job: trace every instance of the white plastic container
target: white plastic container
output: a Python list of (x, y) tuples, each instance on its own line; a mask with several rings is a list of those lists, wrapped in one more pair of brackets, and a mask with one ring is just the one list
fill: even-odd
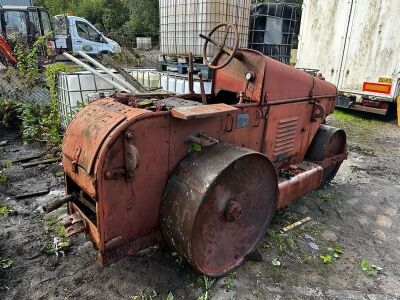
[[(189, 93), (189, 82), (187, 76), (169, 72), (159, 72), (152, 69), (135, 69), (130, 71), (130, 74), (140, 82), (140, 83), (147, 88), (160, 88), (165, 91), (174, 93), (181, 94)], [(201, 92), (200, 84), (199, 80), (196, 75), (194, 78), (194, 92), (200, 94)], [(212, 89), (212, 85), (211, 81), (204, 81), (205, 93), (210, 94)]]
[[(105, 96), (111, 96), (116, 90), (112, 85), (101, 79), (86, 71), (71, 73), (61, 73), (58, 80), (58, 89), (59, 111), (62, 126), (66, 128), (79, 109), (89, 103), (93, 96), (101, 93)], [(187, 76), (181, 75), (174, 73), (159, 72), (152, 69), (133, 69), (128, 71), (132, 77), (136, 78), (141, 84), (147, 88), (155, 89), (160, 88), (165, 91), (180, 94), (184, 94), (189, 92), (189, 84)], [(201, 93), (200, 83), (196, 76), (194, 79), (194, 91), (199, 94)], [(204, 84), (206, 94), (210, 94), (212, 87), (211, 81), (205, 81)], [(111, 79), (111, 76), (101, 73)]]
[[(112, 85), (98, 77), (87, 71), (81, 71), (83, 72), (65, 73), (60, 73), (58, 80), (58, 88), (59, 110), (62, 126), (66, 127), (79, 109), (88, 103), (88, 95), (91, 95), (97, 92), (102, 93), (106, 96), (113, 94), (116, 90)], [(111, 76), (101, 72), (105, 76), (112, 80)]]
[(152, 41), (150, 37), (138, 37), (136, 38), (137, 48), (140, 49), (146, 50), (151, 49), (152, 45)]
[[(160, 31), (161, 53), (167, 55), (185, 56), (192, 52), (195, 57), (202, 57), (202, 53), (203, 45), (205, 41), (199, 37), (200, 33), (207, 34), (214, 27), (220, 23), (226, 22), (236, 26), (239, 34), (239, 47), (247, 48), (248, 42), (249, 20), (251, 0), (159, 0), (160, 12)], [(222, 40), (225, 29), (224, 27), (213, 35), (216, 40)], [(231, 34), (227, 41), (228, 46), (233, 45), (233, 34)], [(209, 47), (209, 56), (215, 55), (215, 47)]]

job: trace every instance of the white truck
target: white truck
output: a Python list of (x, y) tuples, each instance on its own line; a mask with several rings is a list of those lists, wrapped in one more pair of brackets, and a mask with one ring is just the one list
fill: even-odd
[(340, 107), (384, 115), (386, 115), (389, 107), (394, 105), (400, 93), (400, 35), (398, 30), (400, 26), (400, 0), (304, 0), (297, 58), (297, 67), (307, 69), (317, 69), (329, 81), (337, 85), (339, 93), (336, 105)]
[(54, 26), (55, 30), (55, 42), (57, 51), (61, 53), (65, 51), (74, 52), (82, 51), (92, 56), (95, 56), (103, 54), (112, 54), (121, 52), (121, 48), (119, 44), (111, 39), (108, 38), (95, 28), (90, 22), (83, 18), (75, 16), (63, 15), (55, 16)]

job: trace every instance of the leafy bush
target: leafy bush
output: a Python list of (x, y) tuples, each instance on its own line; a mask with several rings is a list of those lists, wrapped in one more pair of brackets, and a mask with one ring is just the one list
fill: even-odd
[(21, 124), (20, 114), (19, 112), (20, 104), (17, 102), (12, 100), (8, 100), (3, 98), (0, 98), (0, 125), (4, 127), (19, 127)]
[(17, 67), (18, 69), (18, 77), (25, 79), (28, 86), (33, 86), (41, 81), (41, 77), (39, 65), (38, 58), (40, 51), (45, 45), (48, 39), (51, 35), (51, 33), (47, 34), (48, 35), (38, 37), (31, 48), (26, 42), (24, 42), (20, 36), (16, 36), (14, 40), (14, 47), (15, 53), (18, 63)]

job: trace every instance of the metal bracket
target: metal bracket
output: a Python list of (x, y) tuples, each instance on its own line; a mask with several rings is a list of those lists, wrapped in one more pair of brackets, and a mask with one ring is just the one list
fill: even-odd
[(133, 142), (134, 142), (135, 137), (133, 132), (126, 132), (124, 142), (124, 150), (125, 172), (125, 177), (128, 178), (133, 178), (135, 169), (139, 166), (140, 155), (138, 150), (135, 146)]
[(74, 156), (74, 160), (72, 162), (72, 172), (77, 173), (77, 170), (79, 158), (81, 153), (82, 149), (81, 147), (78, 147), (76, 151)]
[(74, 235), (85, 231), (86, 227), (84, 221), (82, 220), (81, 222), (77, 223), (74, 224), (70, 226), (65, 229), (65, 235), (66, 237), (70, 237)]
[(190, 144), (195, 143), (193, 144), (198, 144), (206, 148), (206, 147), (210, 147), (215, 145), (219, 143), (219, 140), (216, 139), (208, 135), (203, 132), (199, 132), (192, 135), (186, 136), (185, 143)]
[(253, 127), (259, 127), (260, 123), (260, 122), (263, 118), (263, 112), (259, 109), (257, 110), (256, 111), (256, 116), (255, 123)]
[(234, 119), (233, 115), (229, 113), (229, 114), (226, 115), (226, 121), (224, 131), (227, 132), (231, 132), (233, 128), (234, 120)]
[(86, 227), (86, 225), (84, 221), (79, 214), (77, 212), (70, 215), (67, 215), (60, 220), (63, 224), (65, 228), (65, 236), (68, 237), (79, 233), (85, 231)]
[(314, 105), (313, 108), (311, 119), (311, 122), (315, 122), (319, 119), (321, 119), (325, 117), (325, 107), (318, 103), (314, 101), (309, 102), (312, 103)]

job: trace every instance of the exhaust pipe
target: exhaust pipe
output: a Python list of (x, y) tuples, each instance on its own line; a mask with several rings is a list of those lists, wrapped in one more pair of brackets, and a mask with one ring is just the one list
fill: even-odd
[(55, 200), (53, 200), (51, 201), (42, 206), (42, 208), (45, 214), (47, 214), (59, 208), (68, 202), (73, 201), (76, 199), (76, 195), (75, 194), (71, 194)]

